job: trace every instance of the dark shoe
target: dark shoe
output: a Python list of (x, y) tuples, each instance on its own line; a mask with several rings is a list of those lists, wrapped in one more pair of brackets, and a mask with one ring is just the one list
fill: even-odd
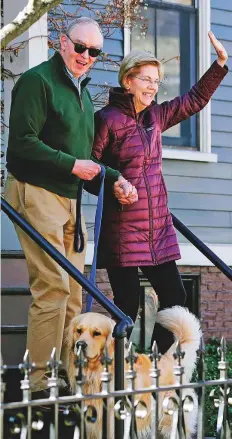
[(66, 382), (67, 386), (69, 382), (67, 372), (65, 369), (60, 369), (58, 372), (58, 377)]

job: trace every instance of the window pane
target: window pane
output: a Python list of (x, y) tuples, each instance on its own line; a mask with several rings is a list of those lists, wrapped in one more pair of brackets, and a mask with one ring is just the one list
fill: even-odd
[(149, 51), (150, 52), (155, 56), (156, 56), (155, 51), (155, 37), (156, 33), (155, 20), (155, 10), (154, 8), (150, 8), (148, 7), (147, 9), (143, 11), (144, 21), (147, 23), (148, 27), (146, 35), (146, 37), (141, 36), (141, 30), (139, 26), (134, 26), (132, 29), (132, 49)]
[(194, 0), (156, 0), (159, 1), (162, 3), (170, 3), (182, 5), (187, 6), (193, 6), (194, 4)]
[[(146, 38), (140, 37), (140, 28), (133, 28), (132, 35), (133, 49), (144, 50), (148, 51), (155, 55), (158, 59), (166, 61), (180, 54), (180, 19), (178, 11), (149, 8), (144, 11), (144, 18), (148, 20), (148, 28)], [(157, 97), (157, 102), (162, 103), (163, 101), (172, 99), (180, 94), (180, 64), (179, 60), (173, 59), (164, 64), (164, 78)], [(164, 136), (179, 137), (181, 136), (180, 125), (177, 125), (166, 131)]]
[[(161, 103), (166, 100), (170, 100), (181, 94), (180, 93), (180, 60), (172, 59), (180, 54), (180, 19), (179, 12), (158, 9), (157, 12), (156, 30), (157, 40), (157, 58), (161, 60), (168, 61), (164, 65), (164, 80), (157, 96), (157, 102)], [(178, 137), (181, 135), (180, 130), (180, 125), (177, 125), (166, 131), (164, 136)]]

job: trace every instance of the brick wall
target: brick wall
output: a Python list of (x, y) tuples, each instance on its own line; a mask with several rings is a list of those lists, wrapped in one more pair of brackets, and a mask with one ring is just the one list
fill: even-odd
[(223, 336), (229, 341), (232, 341), (232, 282), (215, 267), (178, 267), (182, 273), (200, 273), (200, 313), (205, 342), (210, 337), (215, 336), (219, 338)]
[[(219, 338), (223, 336), (229, 341), (232, 341), (232, 282), (215, 267), (195, 267), (179, 266), (180, 273), (196, 274), (200, 274), (200, 313), (205, 342), (211, 337), (215, 336)], [(112, 300), (112, 294), (106, 270), (102, 269), (97, 271), (97, 286), (108, 298)], [(93, 305), (93, 311), (106, 314), (108, 313), (95, 302)], [(85, 275), (88, 276), (90, 268), (86, 266)], [(84, 293), (84, 304), (85, 302), (85, 291)]]

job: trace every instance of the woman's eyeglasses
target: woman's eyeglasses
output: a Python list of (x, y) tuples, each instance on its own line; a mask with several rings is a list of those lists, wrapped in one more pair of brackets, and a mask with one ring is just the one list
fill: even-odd
[(159, 86), (161, 85), (161, 81), (159, 79), (155, 80), (152, 80), (152, 79), (148, 77), (144, 77), (133, 75), (135, 77), (138, 79), (139, 79), (148, 85), (154, 85), (152, 84)]
[(99, 56), (102, 51), (102, 50), (97, 48), (91, 47), (90, 48), (85, 45), (85, 44), (80, 43), (76, 43), (68, 36), (70, 35), (66, 35), (73, 44), (74, 46), (74, 51), (77, 53), (81, 54), (88, 50), (89, 56), (96, 58), (98, 56)]

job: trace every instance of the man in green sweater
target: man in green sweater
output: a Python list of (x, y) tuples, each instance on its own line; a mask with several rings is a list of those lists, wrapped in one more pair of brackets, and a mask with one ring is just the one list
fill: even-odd
[[(87, 86), (90, 79), (84, 75), (93, 64), (100, 53), (103, 45), (103, 37), (97, 22), (83, 16), (71, 24), (66, 33), (60, 37), (60, 52), (56, 52), (52, 58), (24, 73), (15, 85), (12, 94), (7, 162), (8, 176), (6, 184), (5, 197), (8, 202), (73, 264), (83, 273), (87, 235), (83, 216), (81, 225), (84, 232), (85, 250), (81, 253), (74, 252), (74, 233), (76, 221), (76, 199), (78, 179), (91, 180), (100, 172), (101, 167), (90, 159), (94, 133), (94, 109)], [(29, 310), (27, 344), (30, 354), (30, 359), (36, 363), (37, 368), (32, 374), (32, 394), (34, 399), (48, 396), (46, 370), (46, 363), (49, 359), (54, 345), (57, 351), (57, 356), (67, 365), (67, 353), (63, 343), (64, 331), (73, 316), (81, 313), (82, 303), (82, 288), (51, 258), (18, 227), (15, 227), (26, 258), (29, 274), (30, 288), (33, 300)], [(67, 395), (69, 390), (60, 388), (60, 395)]]

